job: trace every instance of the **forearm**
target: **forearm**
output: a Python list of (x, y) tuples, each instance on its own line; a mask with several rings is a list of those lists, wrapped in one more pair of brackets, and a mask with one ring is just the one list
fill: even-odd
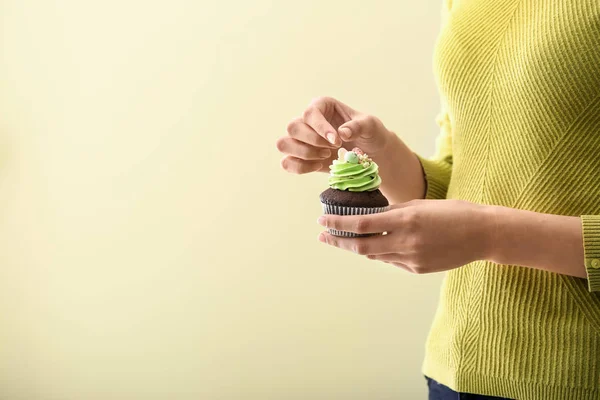
[(371, 155), (379, 167), (379, 171), (382, 181), (380, 189), (392, 204), (400, 204), (411, 200), (423, 198), (425, 191), (425, 181), (421, 165), (417, 157), (403, 141), (394, 133), (390, 132), (391, 135), (385, 147), (380, 153)]
[(553, 215), (496, 206), (489, 206), (486, 211), (490, 216), (487, 231), (490, 239), (486, 259), (501, 264), (517, 265), (545, 270), (551, 272), (583, 278), (587, 277), (584, 261), (584, 255), (581, 222), (579, 217)]

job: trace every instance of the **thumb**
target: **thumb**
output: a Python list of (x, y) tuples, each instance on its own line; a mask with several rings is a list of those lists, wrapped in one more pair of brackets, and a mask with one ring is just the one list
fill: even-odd
[(361, 115), (343, 124), (338, 128), (338, 132), (343, 141), (347, 141), (356, 140), (360, 138), (365, 139), (370, 139), (376, 137), (381, 132), (383, 125), (379, 119), (370, 115)]

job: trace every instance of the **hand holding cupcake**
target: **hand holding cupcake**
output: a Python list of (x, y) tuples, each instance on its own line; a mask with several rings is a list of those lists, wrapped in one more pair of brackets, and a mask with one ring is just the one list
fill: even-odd
[[(366, 154), (360, 148), (354, 148), (350, 152), (341, 147), (338, 151), (338, 158), (330, 165), (329, 188), (320, 194), (320, 198), (325, 214), (350, 215), (359, 215), (372, 214), (386, 211), (389, 205), (388, 201), (379, 189), (381, 181), (378, 171), (378, 165)], [(348, 237), (369, 236), (373, 234), (364, 235), (348, 232), (329, 229), (329, 234)]]

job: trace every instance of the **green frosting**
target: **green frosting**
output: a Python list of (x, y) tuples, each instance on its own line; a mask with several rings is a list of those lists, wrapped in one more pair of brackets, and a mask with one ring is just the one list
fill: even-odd
[(366, 167), (362, 164), (356, 164), (334, 160), (330, 168), (329, 184), (331, 188), (342, 190), (348, 190), (352, 192), (358, 192), (373, 191), (379, 188), (381, 183), (381, 179), (378, 173), (378, 167), (376, 163), (372, 162)]

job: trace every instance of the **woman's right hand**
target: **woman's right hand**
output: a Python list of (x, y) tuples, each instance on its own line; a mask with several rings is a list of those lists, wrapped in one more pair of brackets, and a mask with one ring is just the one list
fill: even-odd
[(382, 122), (376, 117), (358, 112), (346, 105), (330, 97), (321, 97), (314, 100), (303, 113), (302, 117), (293, 119), (287, 126), (287, 134), (277, 140), (277, 149), (286, 156), (281, 161), (282, 168), (289, 172), (300, 174), (319, 171), (326, 172), (333, 159), (337, 159), (337, 149), (343, 147), (349, 150), (355, 147), (359, 147), (377, 161), (377, 155), (383, 151), (390, 140), (395, 135), (386, 129)]

